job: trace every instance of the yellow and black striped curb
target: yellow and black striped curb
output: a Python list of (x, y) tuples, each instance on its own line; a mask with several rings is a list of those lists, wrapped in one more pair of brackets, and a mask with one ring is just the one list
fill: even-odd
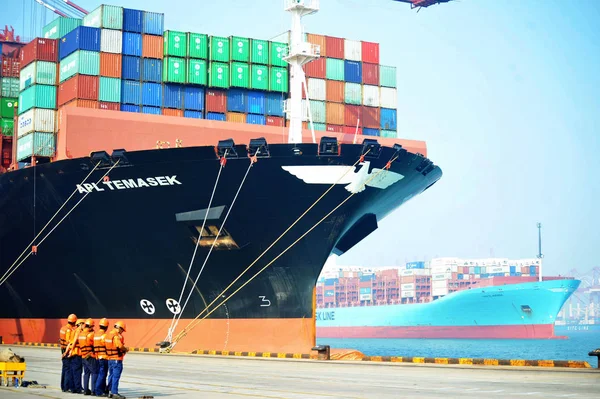
[(315, 355), (295, 353), (286, 353), (264, 352), (251, 352), (229, 351), (200, 350), (195, 350), (191, 352), (191, 354), (202, 355), (230, 356), (254, 357), (271, 358), (303, 359), (307, 359), (316, 358)]
[(555, 367), (578, 368), (591, 368), (590, 364), (585, 361), (542, 360), (501, 359), (455, 358), (441, 358), (419, 357), (401, 357), (379, 356), (365, 356), (361, 361), (382, 362), (420, 363), (427, 364), (443, 364), (466, 365), (504, 366), (519, 366), (524, 367), (528, 366), (535, 367)]
[(61, 346), (58, 344), (43, 343), (23, 342), (18, 342), (13, 345), (27, 346), (44, 347), (50, 347), (57, 348)]

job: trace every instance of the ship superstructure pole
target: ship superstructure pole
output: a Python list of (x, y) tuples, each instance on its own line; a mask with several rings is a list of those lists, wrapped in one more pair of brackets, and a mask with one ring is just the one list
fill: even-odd
[(305, 76), (302, 66), (320, 57), (320, 50), (319, 46), (304, 41), (301, 23), (302, 17), (308, 15), (315, 13), (319, 10), (319, 0), (284, 0), (284, 9), (292, 14), (292, 27), (290, 33), (289, 47), (287, 53), (284, 59), (290, 66), (290, 97), (286, 102), (285, 110), (290, 116), (290, 122), (288, 140), (289, 143), (302, 143), (302, 123), (304, 115), (304, 111), (302, 105), (302, 87), (305, 81)]
[(538, 253), (537, 257), (539, 260), (539, 272), (538, 274), (540, 283), (542, 280), (542, 257), (543, 259), (542, 249), (541, 244), (542, 246), (541, 237), (541, 229), (542, 225), (538, 221), (537, 225), (538, 231)]

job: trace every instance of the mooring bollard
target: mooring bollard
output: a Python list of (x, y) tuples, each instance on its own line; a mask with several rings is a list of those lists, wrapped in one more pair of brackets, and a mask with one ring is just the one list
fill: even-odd
[(328, 345), (319, 345), (314, 347), (311, 349), (318, 352), (318, 360), (330, 360), (330, 346)]
[(588, 356), (593, 356), (597, 357), (598, 362), (596, 367), (600, 369), (600, 348), (597, 349), (593, 350), (588, 353)]

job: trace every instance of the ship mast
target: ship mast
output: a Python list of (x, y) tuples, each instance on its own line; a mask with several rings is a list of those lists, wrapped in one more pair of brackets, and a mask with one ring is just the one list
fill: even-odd
[(288, 143), (302, 143), (302, 122), (305, 111), (302, 106), (302, 87), (305, 83), (305, 76), (302, 66), (320, 57), (320, 47), (304, 41), (302, 33), (301, 19), (305, 16), (315, 13), (319, 10), (319, 0), (284, 0), (284, 9), (292, 14), (292, 27), (290, 33), (289, 47), (286, 55), (284, 59), (290, 66), (290, 97), (286, 102), (285, 110), (290, 116)]
[(539, 265), (539, 272), (538, 274), (540, 283), (542, 280), (542, 259), (543, 257), (541, 245), (541, 229), (542, 225), (538, 221), (537, 225), (538, 231), (538, 253), (537, 258), (540, 260)]

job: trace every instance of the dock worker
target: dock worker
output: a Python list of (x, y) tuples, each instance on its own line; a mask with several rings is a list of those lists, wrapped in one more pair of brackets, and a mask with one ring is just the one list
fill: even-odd
[(84, 327), (85, 319), (78, 319), (76, 323), (76, 328), (73, 333), (73, 337), (70, 341), (66, 352), (66, 356), (70, 357), (71, 367), (72, 389), (72, 393), (83, 393), (82, 382), (82, 362), (79, 341), (79, 337)]
[(106, 381), (108, 372), (108, 360), (106, 352), (105, 342), (104, 342), (109, 324), (107, 318), (102, 318), (99, 322), (99, 331), (95, 333), (94, 340), (94, 352), (96, 356), (98, 364), (98, 374), (95, 387), (94, 385), (94, 392), (96, 396), (101, 396), (109, 393), (108, 392)]
[(94, 328), (95, 324), (92, 318), (88, 318), (85, 322), (84, 327), (78, 338), (79, 340), (80, 353), (82, 360), (84, 373), (83, 374), (83, 389), (85, 395), (91, 395), (95, 388), (98, 371), (97, 362), (94, 350)]
[(122, 334), (126, 331), (126, 324), (122, 321), (117, 321), (114, 326), (114, 328), (110, 333), (106, 335), (105, 340), (106, 351), (109, 359), (109, 372), (110, 374), (108, 379), (109, 383), (109, 397), (119, 399), (123, 399), (125, 398), (118, 393), (118, 388), (119, 382), (123, 368), (123, 359), (128, 350), (124, 344), (124, 339)]
[(60, 345), (62, 357), (61, 384), (61, 388), (62, 392), (72, 391), (74, 389), (71, 374), (71, 358), (65, 355), (68, 344), (72, 339), (76, 326), (77, 316), (74, 314), (70, 314), (67, 319), (67, 323), (60, 330)]

